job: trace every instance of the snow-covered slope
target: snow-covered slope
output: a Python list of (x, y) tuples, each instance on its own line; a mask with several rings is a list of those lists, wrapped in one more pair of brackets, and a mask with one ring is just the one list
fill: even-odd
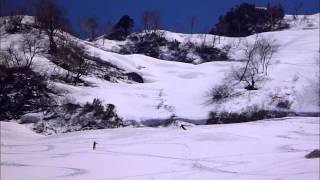
[[(319, 25), (320, 13), (316, 13), (318, 14), (308, 15), (297, 15), (295, 20), (293, 15), (285, 15), (284, 20), (284, 22), (288, 24), (289, 25), (289, 29), (294, 30), (315, 29), (319, 29)], [(167, 39), (170, 40), (176, 40), (180, 42), (187, 42), (189, 41), (197, 43), (203, 43), (204, 41), (209, 44), (212, 44), (212, 41), (215, 37), (209, 34), (186, 34), (167, 31), (162, 31)], [(128, 40), (124, 41), (117, 41), (105, 39), (104, 40), (102, 36), (97, 38), (97, 40), (90, 44), (94, 44), (94, 45), (106, 50), (111, 51), (115, 51), (117, 52), (119, 50), (120, 46), (124, 45)], [(220, 44), (221, 45), (226, 44), (226, 42), (231, 42), (236, 41), (236, 43), (239, 39), (240, 38), (220, 37), (220, 41), (225, 41)]]
[[(315, 180), (319, 178), (319, 159), (306, 159), (304, 156), (319, 146), (319, 118), (287, 118), (281, 119), (228, 125), (202, 126), (187, 127), (186, 131), (176, 128), (125, 128), (102, 130), (80, 132), (48, 136), (39, 136), (30, 131), (26, 130), (24, 126), (9, 122), (1, 122), (1, 179), (20, 180), (29, 179), (38, 180), (42, 179), (51, 180), (67, 179), (72, 180), (128, 179), (147, 180), (152, 179), (156, 180), (177, 179), (192, 180), (197, 179), (208, 180), (215, 179), (260, 180), (281, 179), (285, 180), (302, 179)], [(93, 141), (98, 142), (96, 150), (92, 150)]]
[(319, 27), (319, 23), (320, 13), (316, 13), (318, 14), (308, 15), (296, 15), (298, 16), (291, 15), (287, 15), (284, 17), (285, 21), (289, 24), (291, 29), (318, 29)]
[[(286, 30), (258, 34), (263, 37), (275, 39), (280, 48), (273, 58), (273, 63), (270, 68), (268, 79), (263, 83), (259, 85), (259, 91), (245, 91), (242, 87), (237, 89), (241, 95), (223, 103), (209, 105), (207, 94), (211, 88), (224, 82), (224, 78), (230, 71), (232, 67), (241, 65), (243, 57), (242, 51), (243, 41), (253, 42), (255, 35), (244, 38), (233, 38), (221, 37), (218, 46), (232, 45), (231, 52), (232, 61), (204, 63), (197, 65), (175, 62), (165, 61), (137, 54), (131, 55), (122, 55), (108, 51), (120, 43), (113, 41), (105, 41), (104, 47), (99, 40), (94, 43), (81, 41), (87, 48), (91, 54), (99, 57), (103, 60), (118, 66), (128, 72), (136, 72), (144, 77), (145, 83), (135, 84), (124, 82), (112, 83), (91, 75), (83, 78), (94, 85), (89, 87), (75, 86), (55, 82), (51, 83), (66, 92), (65, 96), (81, 104), (99, 97), (105, 103), (115, 104), (119, 115), (126, 120), (142, 121), (149, 120), (166, 119), (173, 115), (178, 117), (196, 121), (207, 119), (209, 111), (232, 111), (237, 112), (242, 111), (249, 106), (256, 106), (266, 109), (273, 109), (274, 105), (270, 100), (270, 96), (274, 94), (284, 96), (293, 102), (292, 110), (298, 112), (319, 112), (319, 14), (309, 16), (309, 20), (315, 25), (310, 29), (302, 28), (293, 28)], [(39, 56), (34, 62), (34, 69), (46, 73), (62, 73), (63, 69), (55, 65), (43, 56)], [(191, 35), (167, 32), (165, 37), (182, 41), (202, 42), (205, 36), (207, 44), (214, 38), (210, 35)], [(1, 41), (1, 47), (9, 44), (14, 39), (19, 39), (19, 34), (2, 36)], [(305, 26), (300, 24), (299, 27)]]
[[(127, 119), (132, 119), (136, 120), (164, 118), (169, 117), (172, 113), (182, 118), (193, 119), (205, 119), (208, 112), (217, 109), (227, 109), (230, 111), (240, 111), (246, 106), (258, 104), (261, 107), (269, 108), (270, 104), (269, 95), (275, 93), (284, 94), (294, 101), (293, 110), (312, 112), (318, 111), (319, 107), (319, 93), (318, 89), (319, 81), (319, 29), (313, 29), (303, 30), (292, 29), (283, 31), (263, 33), (259, 35), (269, 38), (274, 38), (280, 47), (278, 53), (273, 57), (274, 64), (270, 67), (269, 78), (258, 91), (252, 92), (246, 92), (241, 96), (218, 107), (206, 104), (206, 92), (215, 85), (218, 85), (233, 66), (242, 64), (236, 61), (222, 62), (213, 62), (196, 65), (165, 61), (162, 61), (142, 55), (121, 55), (109, 52), (93, 47), (92, 50), (102, 58), (123, 68), (141, 74), (147, 83), (143, 84), (111, 84), (99, 82), (99, 88), (77, 88), (73, 89), (71, 95), (76, 97), (87, 97), (82, 99), (86, 101), (96, 96), (109, 102), (113, 103), (118, 106), (119, 113)], [(239, 47), (233, 46), (232, 57), (236, 60), (241, 60), (243, 56), (241, 53), (241, 43)], [(239, 40), (238, 38), (221, 38), (221, 46), (230, 43), (236, 44)], [(167, 36), (176, 38), (177, 34), (167, 32)], [(252, 42), (256, 36), (251, 36), (245, 39)], [(195, 36), (190, 36), (191, 39)]]

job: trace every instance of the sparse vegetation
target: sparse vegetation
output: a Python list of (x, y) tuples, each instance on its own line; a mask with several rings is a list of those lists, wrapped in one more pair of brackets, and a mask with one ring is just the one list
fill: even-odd
[(34, 57), (38, 55), (40, 53), (42, 45), (41, 42), (41, 38), (35, 35), (30, 33), (25, 33), (27, 34), (23, 34), (22, 39), (19, 41), (13, 41), (9, 46), (5, 48), (0, 50), (1, 63), (7, 66), (8, 67), (19, 67), (23, 68), (30, 69), (33, 63)]
[(131, 41), (121, 47), (120, 52), (122, 54), (143, 54), (152, 57), (165, 60), (182, 62), (189, 63), (195, 63), (195, 58), (191, 56), (193, 54), (198, 55), (201, 63), (215, 61), (225, 61), (229, 59), (228, 54), (228, 49), (220, 49), (213, 46), (206, 45), (205, 43), (198, 45), (189, 41), (184, 43), (182, 43), (176, 40), (168, 40), (166, 39), (164, 31), (160, 31), (154, 32), (153, 30), (151, 34), (150, 32), (139, 34), (133, 34), (127, 37)]
[(59, 53), (56, 54), (54, 58), (54, 62), (68, 71), (68, 73), (66, 76), (67, 80), (71, 75), (73, 81), (75, 84), (81, 82), (81, 77), (89, 72), (90, 68), (88, 61), (88, 55), (85, 46), (82, 45), (78, 42), (74, 40), (69, 39), (65, 39), (58, 47)]
[(39, 122), (35, 125), (34, 130), (39, 133), (51, 134), (54, 133), (63, 133), (73, 131), (110, 128), (115, 128), (119, 127), (123, 125), (122, 119), (117, 115), (115, 107), (113, 104), (108, 104), (104, 106), (101, 100), (95, 98), (92, 102), (88, 102), (84, 105), (80, 105), (76, 103), (72, 102), (66, 102), (60, 106), (53, 107), (44, 113), (43, 121)]
[(132, 54), (136, 53), (140, 54), (144, 54), (151, 57), (158, 58), (159, 58), (160, 54), (160, 47), (165, 45), (168, 42), (165, 38), (163, 32), (158, 32), (160, 33), (145, 34), (139, 35), (141, 34), (135, 34), (129, 37), (133, 40), (131, 43), (124, 45), (119, 53), (126, 54)]
[(279, 92), (275, 92), (277, 93), (273, 93), (269, 95), (270, 99), (271, 99), (271, 103), (275, 105), (276, 108), (281, 110), (284, 111), (288, 111), (290, 110), (293, 103), (289, 98), (287, 95), (280, 94)]
[(202, 61), (203, 62), (220, 61), (225, 61), (229, 59), (227, 53), (219, 49), (214, 47), (215, 46), (211, 46), (204, 44), (201, 45), (196, 47), (196, 51), (199, 56), (201, 57)]
[(236, 123), (247, 122), (265, 119), (270, 118), (276, 118), (288, 116), (286, 111), (275, 111), (261, 109), (256, 106), (251, 106), (239, 113), (237, 112), (225, 112), (227, 111), (219, 112), (211, 112), (208, 119), (207, 124), (223, 124)]
[(145, 11), (143, 12), (141, 17), (141, 21), (144, 27), (144, 32), (151, 35), (157, 33), (157, 32), (160, 28), (161, 17), (160, 16), (160, 12), (156, 10), (151, 10), (153, 11)]
[(211, 103), (219, 103), (229, 98), (233, 95), (234, 91), (233, 87), (229, 85), (225, 84), (223, 84), (215, 87), (210, 90), (208, 95), (210, 100), (208, 101)]
[(24, 62), (24, 67), (29, 68), (31, 68), (31, 66), (33, 63), (34, 57), (40, 53), (42, 45), (41, 42), (41, 37), (37, 36), (33, 34), (24, 34), (22, 38), (20, 49), (21, 52), (23, 52)]

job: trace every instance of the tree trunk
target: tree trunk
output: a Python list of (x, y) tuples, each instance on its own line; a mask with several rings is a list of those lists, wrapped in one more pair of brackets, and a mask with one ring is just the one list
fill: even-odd
[(55, 53), (57, 49), (56, 45), (54, 41), (54, 33), (52, 32), (50, 32), (49, 37), (49, 44), (50, 42), (49, 49), (50, 47), (49, 52), (50, 54), (54, 54)]

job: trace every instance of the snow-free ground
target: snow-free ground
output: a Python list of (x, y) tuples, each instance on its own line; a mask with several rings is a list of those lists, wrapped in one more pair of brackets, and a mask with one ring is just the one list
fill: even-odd
[[(268, 120), (237, 124), (200, 126), (189, 126), (186, 131), (174, 126), (167, 128), (124, 128), (77, 132), (50, 136), (44, 136), (36, 134), (24, 126), (11, 122), (1, 122), (1, 180), (23, 180), (27, 179), (38, 180), (90, 180), (117, 180), (122, 179), (135, 180), (182, 180), (192, 180), (196, 179), (207, 180), (217, 179), (256, 180), (319, 180), (319, 159), (306, 159), (304, 156), (314, 149), (319, 148), (319, 118), (294, 117)], [(92, 151), (92, 141), (98, 142), (97, 149)]]

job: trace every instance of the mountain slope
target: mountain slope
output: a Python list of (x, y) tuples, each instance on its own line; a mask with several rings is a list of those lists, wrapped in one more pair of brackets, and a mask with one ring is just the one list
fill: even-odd
[[(170, 61), (165, 61), (137, 54), (131, 55), (122, 55), (109, 51), (120, 42), (107, 41), (103, 47), (99, 41), (93, 43), (80, 40), (77, 40), (85, 46), (90, 54), (100, 58), (100, 60), (113, 64), (127, 72), (135, 72), (142, 76), (145, 82), (138, 84), (119, 79), (116, 83), (105, 80), (92, 73), (82, 78), (92, 86), (76, 86), (60, 82), (52, 81), (53, 87), (65, 92), (64, 97), (70, 99), (76, 103), (83, 104), (96, 98), (101, 99), (105, 104), (110, 103), (115, 105), (120, 116), (125, 120), (131, 120), (139, 122), (162, 120), (171, 117), (172, 115), (198, 123), (204, 123), (211, 111), (221, 111), (238, 112), (245, 111), (247, 107), (257, 107), (271, 110), (276, 108), (270, 97), (274, 95), (286, 98), (292, 102), (291, 112), (318, 112), (319, 108), (319, 24), (319, 19), (318, 15), (311, 15), (310, 20), (313, 24), (312, 28), (304, 28), (305, 24), (299, 24), (287, 30), (263, 33), (258, 36), (270, 39), (275, 39), (280, 50), (274, 55), (267, 80), (261, 83), (257, 91), (247, 91), (241, 86), (237, 86), (236, 90), (240, 95), (221, 103), (208, 104), (208, 92), (211, 88), (220, 84), (228, 84), (225, 78), (235, 66), (242, 66), (244, 41), (254, 42), (256, 35), (245, 38), (235, 38), (221, 37), (218, 46), (232, 45), (230, 53), (231, 61), (211, 62), (196, 65)], [(33, 70), (47, 74), (64, 74), (65, 70), (51, 62), (45, 54), (35, 58)], [(167, 32), (165, 37), (182, 41), (202, 42), (204, 35), (189, 35)], [(1, 47), (8, 46), (12, 41), (21, 39), (21, 34), (5, 35), (1, 39)], [(210, 35), (206, 35), (208, 44), (214, 38)]]
[[(86, 97), (96, 96), (116, 104), (119, 109), (119, 113), (123, 115), (126, 119), (143, 119), (164, 118), (168, 117), (173, 113), (180, 117), (191, 119), (205, 119), (208, 112), (217, 108), (210, 105), (206, 105), (206, 92), (212, 87), (220, 83), (231, 68), (242, 63), (238, 61), (220, 62), (213, 62), (196, 65), (165, 61), (161, 61), (141, 55), (119, 55), (114, 53), (108, 52), (92, 47), (92, 51), (96, 52), (103, 59), (127, 70), (136, 72), (142, 75), (146, 82), (145, 84), (124, 84), (120, 85), (116, 84), (104, 86), (99, 90), (90, 93), (91, 90), (84, 90)], [(310, 30), (289, 30), (274, 32), (263, 33), (259, 35), (269, 38), (274, 38), (280, 47), (273, 59), (274, 62), (270, 68), (269, 78), (257, 92), (246, 92), (240, 97), (219, 106), (236, 111), (240, 110), (245, 106), (256, 104), (267, 107), (269, 102), (268, 97), (270, 93), (280, 93), (289, 94), (294, 102), (293, 110), (311, 112), (318, 111), (319, 99), (317, 92), (317, 86), (319, 74), (319, 29), (314, 29)], [(241, 50), (241, 46), (233, 51), (233, 59), (237, 60), (241, 60), (243, 56)], [(238, 41), (238, 39), (224, 38), (221, 44), (233, 41)], [(169, 108), (155, 108), (163, 101)], [(249, 36), (247, 41), (253, 41), (256, 36)], [(77, 90), (76, 96), (82, 96), (81, 90)], [(305, 92), (311, 92), (306, 95)], [(172, 35), (168, 32), (168, 36)]]

